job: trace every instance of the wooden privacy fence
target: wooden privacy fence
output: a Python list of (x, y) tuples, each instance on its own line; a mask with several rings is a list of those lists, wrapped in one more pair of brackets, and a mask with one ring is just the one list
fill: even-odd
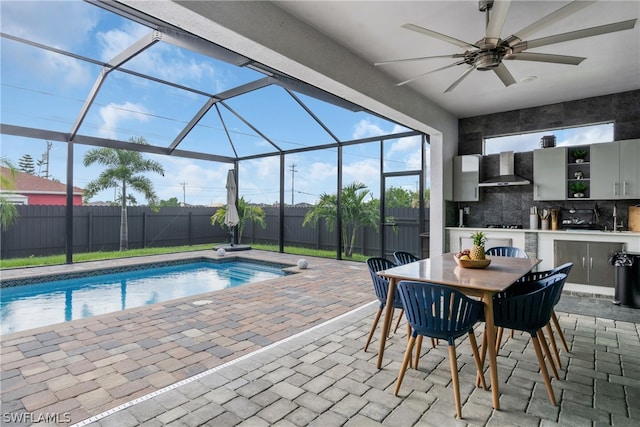
[[(217, 224), (211, 225), (210, 218), (218, 208), (204, 207), (162, 207), (157, 213), (146, 207), (128, 207), (128, 222), (129, 248), (164, 247), (229, 242), (228, 229)], [(66, 250), (66, 206), (18, 205), (19, 219), (10, 229), (1, 233), (0, 254), (1, 258), (12, 258), (64, 254)], [(119, 250), (120, 207), (110, 206), (74, 206), (73, 211), (73, 253)], [(311, 208), (303, 207), (285, 207), (283, 227), (285, 245), (315, 249), (337, 250), (336, 230), (330, 232), (322, 221), (315, 227), (302, 225), (306, 212)], [(419, 255), (425, 242), (418, 236), (418, 210), (413, 208), (387, 209), (395, 219), (395, 227), (384, 227), (386, 242), (385, 254), (389, 255), (395, 250), (406, 250)], [(241, 241), (246, 244), (279, 244), (279, 209), (275, 207), (264, 207), (267, 227), (263, 228), (251, 222), (246, 223)], [(366, 226), (358, 232), (353, 252), (377, 257), (380, 253), (380, 232)]]

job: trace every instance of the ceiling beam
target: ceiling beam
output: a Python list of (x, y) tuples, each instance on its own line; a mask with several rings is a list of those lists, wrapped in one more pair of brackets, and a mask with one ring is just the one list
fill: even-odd
[(156, 31), (151, 31), (136, 42), (110, 60), (103, 68), (100, 74), (97, 78), (75, 122), (70, 131), (69, 140), (72, 141), (77, 133), (102, 85), (107, 75), (116, 68), (125, 62), (136, 56), (140, 53), (160, 40), (162, 35)]

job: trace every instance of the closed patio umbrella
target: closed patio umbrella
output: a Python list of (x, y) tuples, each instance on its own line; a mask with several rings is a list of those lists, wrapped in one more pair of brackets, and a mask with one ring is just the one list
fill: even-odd
[(225, 223), (231, 230), (231, 245), (235, 244), (234, 243), (233, 229), (239, 222), (239, 216), (236, 205), (236, 197), (237, 189), (235, 177), (235, 172), (233, 169), (228, 171), (227, 179), (226, 183), (227, 195), (227, 205), (225, 217)]

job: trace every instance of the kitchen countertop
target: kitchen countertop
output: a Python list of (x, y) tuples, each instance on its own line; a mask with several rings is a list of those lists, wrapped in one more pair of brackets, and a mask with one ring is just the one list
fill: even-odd
[(617, 231), (617, 232), (597, 230), (579, 229), (563, 229), (553, 230), (531, 229), (498, 228), (474, 227), (446, 227), (446, 230), (457, 231), (463, 231), (467, 230), (470, 232), (476, 231), (491, 232), (505, 232), (509, 233), (518, 232), (544, 233), (559, 234), (569, 234), (584, 235), (589, 234), (601, 236), (606, 235), (636, 236), (640, 237), (640, 232), (624, 231)]

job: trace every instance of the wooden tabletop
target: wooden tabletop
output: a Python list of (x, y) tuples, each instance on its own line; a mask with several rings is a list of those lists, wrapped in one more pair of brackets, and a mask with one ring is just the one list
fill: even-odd
[(522, 276), (533, 269), (542, 260), (533, 258), (528, 259), (522, 258), (491, 256), (491, 264), (484, 269), (462, 268), (456, 264), (453, 253), (447, 253), (378, 272), (379, 275), (398, 280), (409, 280), (431, 282), (462, 288), (470, 291), (485, 292), (502, 292)]

